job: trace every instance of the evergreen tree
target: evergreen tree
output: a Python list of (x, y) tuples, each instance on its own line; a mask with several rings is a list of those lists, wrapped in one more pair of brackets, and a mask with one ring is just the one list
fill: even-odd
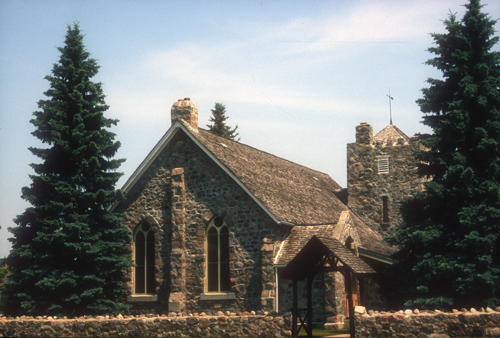
[(238, 127), (232, 128), (228, 126), (225, 121), (229, 118), (226, 115), (226, 108), (224, 104), (220, 103), (215, 103), (215, 107), (211, 110), (212, 112), (212, 116), (209, 121), (213, 123), (213, 125), (207, 125), (209, 131), (215, 134), (234, 141), (239, 141), (240, 138), (236, 139), (239, 135), (236, 131)]
[(429, 87), (422, 90), (423, 98), (417, 101), (424, 115), (423, 123), (433, 129), (432, 135), (422, 135), (422, 143), (428, 150), (417, 155), (422, 162), (420, 173), (431, 179), (424, 184), (426, 189), (405, 202), (402, 209), (404, 224), (389, 241), (401, 248), (399, 255), (400, 262), (392, 272), (393, 286), (399, 292), (396, 296), (405, 301), (405, 305), (411, 307), (443, 308), (480, 306), (497, 304), (500, 293), (500, 59), (500, 53), (491, 50), (500, 38), (494, 36), (494, 20), (484, 13), (479, 0), (469, 0), (464, 17), (459, 21), (453, 13), (444, 22), (447, 33), (441, 34), (431, 34), (436, 45), (428, 50), (436, 56), (426, 62), (442, 72), (442, 79), (428, 79)]
[(41, 163), (31, 165), (36, 174), (31, 175), (31, 186), (22, 188), (22, 197), (32, 205), (15, 219), (17, 226), (9, 229), (13, 235), (12, 248), (7, 260), (11, 274), (5, 283), (9, 312), (34, 315), (73, 315), (107, 313), (115, 313), (128, 309), (122, 302), (127, 295), (126, 271), (131, 265), (130, 250), (126, 248), (130, 241), (130, 233), (121, 223), (120, 215), (107, 211), (120, 195), (114, 187), (121, 174), (115, 171), (124, 160), (112, 159), (121, 144), (114, 141), (115, 134), (107, 130), (118, 121), (103, 116), (108, 107), (105, 102), (101, 83), (95, 83), (89, 80), (98, 73), (99, 66), (86, 50), (78, 24), (68, 27), (64, 47), (60, 47), (60, 60), (53, 66), (52, 74), (46, 77), (51, 86), (44, 94), (48, 99), (37, 102), (40, 110), (33, 113), (34, 117), (31, 122), (36, 128), (32, 134), (46, 144), (48, 148), (30, 148), (31, 152), (40, 159)]

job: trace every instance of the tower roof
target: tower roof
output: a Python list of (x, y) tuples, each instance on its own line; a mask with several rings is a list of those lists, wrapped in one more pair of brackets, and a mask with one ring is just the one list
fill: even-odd
[(383, 129), (374, 136), (373, 140), (375, 143), (379, 143), (383, 145), (392, 146), (401, 143), (405, 144), (409, 142), (410, 138), (398, 128), (394, 124), (390, 124)]

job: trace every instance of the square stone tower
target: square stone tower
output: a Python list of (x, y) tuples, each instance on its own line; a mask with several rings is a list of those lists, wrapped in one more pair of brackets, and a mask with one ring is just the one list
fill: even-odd
[(396, 227), (402, 223), (402, 218), (399, 211), (402, 201), (411, 196), (413, 192), (423, 189), (422, 180), (417, 174), (417, 162), (414, 156), (414, 152), (421, 149), (416, 137), (410, 138), (394, 125), (390, 124), (374, 136), (372, 126), (367, 123), (362, 123), (356, 127), (356, 142), (347, 144), (347, 177), (348, 205), (368, 224), (376, 231), (385, 236), (392, 233)]

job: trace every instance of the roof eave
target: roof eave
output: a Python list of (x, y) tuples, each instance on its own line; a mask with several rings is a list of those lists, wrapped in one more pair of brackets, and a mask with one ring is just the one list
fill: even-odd
[(128, 193), (135, 185), (139, 181), (142, 176), (149, 168), (170, 141), (176, 134), (182, 125), (177, 121), (170, 127), (160, 140), (151, 151), (145, 159), (126, 182), (122, 188), (123, 193)]
[[(182, 125), (177, 120), (167, 131), (147, 156), (136, 169), (122, 187), (121, 190), (125, 196), (135, 185), (139, 181), (142, 176), (149, 168), (154, 161), (167, 145), (169, 142), (176, 134)], [(109, 209), (112, 211), (121, 203), (117, 202)]]
[(377, 261), (386, 264), (391, 265), (397, 263), (397, 260), (395, 260), (385, 255), (369, 250), (366, 249), (360, 246), (358, 248), (358, 252), (360, 256), (366, 257)]

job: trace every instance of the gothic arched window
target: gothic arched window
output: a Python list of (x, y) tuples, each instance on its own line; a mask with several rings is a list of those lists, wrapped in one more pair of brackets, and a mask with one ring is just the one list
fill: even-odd
[(156, 284), (155, 277), (155, 261), (154, 238), (154, 231), (148, 222), (143, 221), (136, 229), (134, 235), (134, 259), (135, 263), (134, 274), (134, 278), (135, 294), (150, 294), (155, 293)]
[(230, 291), (229, 264), (229, 233), (228, 228), (222, 217), (216, 215), (210, 222), (207, 228), (207, 292), (223, 292)]

